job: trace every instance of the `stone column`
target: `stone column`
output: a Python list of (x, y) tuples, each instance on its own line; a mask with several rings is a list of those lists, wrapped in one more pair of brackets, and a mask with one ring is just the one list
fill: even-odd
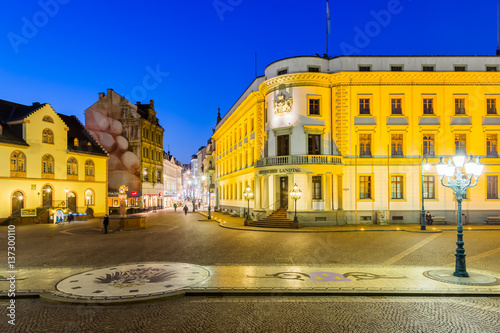
[(270, 176), (266, 175), (263, 177), (264, 179), (263, 198), (262, 203), (263, 208), (269, 209), (268, 208), (269, 204), (269, 177)]
[(312, 198), (313, 194), (312, 177), (312, 173), (307, 173), (307, 184), (306, 193), (302, 194), (304, 195), (305, 194), (306, 205), (306, 209), (309, 211), (313, 210), (312, 209)]
[[(293, 189), (294, 183), (294, 175), (292, 174), (287, 174), (288, 182), (288, 193)], [(290, 197), (290, 195), (288, 195), (288, 211), (293, 211), (294, 209), (294, 199), (293, 201)]]
[(255, 189), (254, 193), (255, 197), (254, 202), (254, 209), (258, 210), (262, 208), (261, 206), (262, 198), (261, 181), (261, 177), (256, 175), (255, 178)]
[(325, 179), (324, 183), (325, 185), (324, 199), (325, 201), (325, 210), (332, 210), (332, 174), (330, 173), (326, 173), (324, 177)]

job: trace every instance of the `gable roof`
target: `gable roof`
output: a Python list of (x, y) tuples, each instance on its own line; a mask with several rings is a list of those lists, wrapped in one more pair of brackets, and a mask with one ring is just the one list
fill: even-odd
[[(75, 152), (87, 154), (104, 156), (108, 156), (106, 151), (94, 138), (85, 128), (75, 115), (69, 116), (58, 113), (57, 114), (61, 119), (68, 127), (69, 129), (67, 133), (67, 148), (69, 152)], [(76, 147), (74, 143), (75, 138), (78, 139), (78, 144)]]
[(35, 103), (29, 106), (11, 102), (0, 99), (0, 121), (9, 122), (18, 121), (24, 119), (37, 110), (46, 105), (45, 104)]

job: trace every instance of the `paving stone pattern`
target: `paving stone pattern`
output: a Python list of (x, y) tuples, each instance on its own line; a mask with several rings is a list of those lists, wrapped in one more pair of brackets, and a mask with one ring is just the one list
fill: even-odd
[[(500, 298), (418, 298), (396, 297), (284, 297), (277, 295), (273, 297), (185, 297), (164, 301), (116, 306), (86, 306), (54, 304), (35, 299), (19, 300), (17, 306), (17, 325), (13, 327), (7, 324), (5, 319), (0, 322), (0, 331), (5, 333), (16, 332), (28, 333), (89, 332), (267, 332), (371, 332), (375, 333), (452, 332), (463, 332), (498, 333), (500, 329)], [(6, 301), (0, 301), (0, 306), (4, 305)]]

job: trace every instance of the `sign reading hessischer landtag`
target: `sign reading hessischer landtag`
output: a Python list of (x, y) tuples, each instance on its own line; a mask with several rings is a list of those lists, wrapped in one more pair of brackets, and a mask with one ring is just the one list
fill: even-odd
[(281, 168), (277, 169), (263, 170), (259, 171), (259, 174), (265, 174), (278, 173), (282, 174), (291, 173), (297, 173), (301, 171), (301, 169), (299, 168)]

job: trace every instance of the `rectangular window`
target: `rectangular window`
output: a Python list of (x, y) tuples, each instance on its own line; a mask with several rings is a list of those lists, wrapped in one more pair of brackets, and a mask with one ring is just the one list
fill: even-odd
[(435, 176), (425, 176), (424, 174), (424, 191), (423, 196), (424, 194), (424, 199), (435, 199)]
[(422, 70), (425, 71), (433, 71), (435, 70), (434, 66), (423, 66)]
[(491, 72), (496, 72), (497, 70), (497, 66), (486, 66), (486, 71)]
[(434, 145), (434, 134), (424, 134), (423, 137), (423, 150), (422, 154), (425, 156), (427, 156), (431, 157), (435, 156)]
[(497, 134), (487, 134), (486, 136), (486, 140), (487, 156), (496, 157), (498, 157), (497, 142)]
[(494, 175), (496, 176), (487, 176), (487, 199), (497, 199), (499, 198), (498, 193), (498, 187), (499, 189), (498, 182), (498, 176)]
[(147, 182), (149, 181), (148, 174), (148, 169), (146, 168), (144, 168), (143, 173), (144, 177), (144, 181)]
[(371, 134), (361, 134), (359, 135), (360, 153), (360, 157), (371, 157)]
[(433, 104), (434, 99), (432, 98), (424, 98), (423, 101), (423, 114), (434, 114)]
[(370, 115), (370, 99), (368, 98), (360, 98), (359, 101), (359, 113), (360, 115), (364, 114), (366, 115)]
[(458, 115), (465, 115), (465, 98), (455, 98), (455, 114)]
[(403, 69), (403, 67), (401, 66), (391, 66), (391, 71), (402, 71)]
[(319, 72), (319, 67), (317, 67), (309, 66), (308, 69), (309, 72)]
[(391, 114), (394, 115), (401, 115), (402, 113), (402, 99), (400, 98), (392, 98), (391, 101)]
[(320, 99), (318, 98), (310, 98), (309, 101), (309, 115), (320, 115)]
[(322, 198), (322, 177), (320, 176), (312, 176), (313, 192), (313, 200), (321, 200)]
[(371, 176), (360, 176), (359, 181), (359, 198), (362, 199), (370, 199), (372, 198), (371, 191)]
[(369, 66), (359, 66), (359, 71), (371, 71), (371, 67)]
[(403, 199), (403, 176), (391, 176), (391, 199)]
[(277, 146), (278, 144), (277, 151), (277, 155), (280, 156), (284, 156), (289, 155), (289, 135), (281, 135), (277, 137)]
[(455, 154), (461, 153), (465, 155), (467, 155), (466, 150), (466, 134), (455, 134)]
[(321, 153), (320, 145), (321, 141), (321, 135), (317, 134), (309, 134), (308, 137), (308, 154), (311, 155), (320, 155)]
[(466, 71), (466, 67), (464, 66), (454, 66), (455, 71)]
[(487, 101), (487, 114), (494, 115), (498, 114), (497, 113), (496, 104), (496, 98), (488, 98)]
[(288, 73), (288, 70), (286, 69), (281, 69), (283, 70), (278, 70), (277, 75), (284, 75)]
[(391, 137), (391, 155), (394, 157), (402, 157), (403, 155), (402, 146), (403, 148), (403, 134), (392, 134)]

